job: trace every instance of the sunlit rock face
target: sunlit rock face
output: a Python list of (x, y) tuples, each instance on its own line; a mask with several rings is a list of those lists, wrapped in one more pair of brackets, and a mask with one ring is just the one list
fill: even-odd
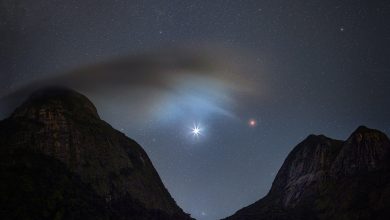
[(334, 140), (321, 135), (311, 135), (295, 147), (285, 160), (274, 181), (270, 192), (262, 199), (253, 204), (238, 211), (232, 216), (226, 219), (338, 219), (390, 219), (390, 213), (390, 142), (387, 136), (379, 131), (361, 126), (345, 141)]
[[(134, 141), (128, 138), (122, 133), (114, 129), (108, 124), (101, 120), (94, 105), (84, 96), (71, 90), (60, 88), (48, 88), (35, 93), (8, 118), (0, 123), (0, 145), (4, 154), (11, 158), (19, 151), (32, 152), (64, 165), (66, 172), (79, 178), (80, 184), (86, 187), (97, 198), (101, 199), (102, 211), (107, 218), (114, 219), (131, 219), (135, 216), (139, 219), (153, 219), (157, 216), (162, 219), (190, 219), (177, 205), (166, 189), (144, 150)], [(31, 182), (46, 181), (41, 179), (35, 179)], [(88, 205), (95, 208), (94, 203)]]

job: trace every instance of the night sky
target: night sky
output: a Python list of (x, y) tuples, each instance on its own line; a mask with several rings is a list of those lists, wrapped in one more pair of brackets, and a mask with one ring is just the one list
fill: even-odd
[[(310, 134), (323, 134), (338, 139), (346, 139), (350, 133), (361, 124), (390, 133), (390, 1), (365, 0), (331, 1), (317, 0), (307, 1), (275, 0), (269, 1), (209, 0), (205, 1), (161, 0), (134, 1), (118, 0), (113, 1), (93, 0), (0, 0), (0, 96), (4, 97), (28, 86), (34, 88), (47, 79), (73, 87), (88, 96), (96, 105), (102, 118), (141, 144), (151, 158), (165, 185), (178, 204), (195, 218), (205, 220), (225, 217), (263, 197), (268, 191), (277, 171), (292, 148)], [(2, 118), (9, 112), (2, 110)], [(194, 132), (194, 126), (200, 129)]]

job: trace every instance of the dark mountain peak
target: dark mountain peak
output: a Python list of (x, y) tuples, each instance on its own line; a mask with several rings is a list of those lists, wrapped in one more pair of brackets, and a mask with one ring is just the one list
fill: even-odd
[(329, 150), (330, 149), (335, 150), (339, 150), (342, 141), (337, 140), (329, 138), (324, 135), (317, 135), (311, 134), (298, 144), (288, 156), (286, 160), (287, 161), (299, 157), (305, 157), (312, 158), (313, 154), (319, 154), (320, 152), (324, 152)]
[(362, 132), (374, 130), (375, 129), (371, 129), (365, 126), (365, 125), (361, 125), (352, 133), (358, 132)]
[(322, 180), (328, 171), (341, 148), (343, 142), (329, 138), (323, 135), (310, 135), (296, 146), (284, 162), (276, 177), (271, 189), (270, 194), (279, 195), (280, 197), (280, 202), (283, 207), (291, 206), (295, 204), (304, 196), (304, 192), (302, 189), (307, 188), (314, 183)]
[[(86, 97), (72, 90), (61, 88), (52, 87), (40, 90), (34, 93), (13, 113), (11, 117), (0, 122), (0, 150), (6, 152), (11, 161), (17, 161), (18, 157), (14, 152), (33, 152), (54, 160), (65, 167), (68, 172), (80, 178), (81, 184), (77, 186), (88, 186), (90, 191), (97, 195), (90, 199), (100, 198), (110, 213), (114, 215), (111, 219), (164, 219), (191, 219), (176, 203), (163, 184), (157, 172), (145, 151), (133, 140), (113, 128), (99, 117), (95, 107)], [(50, 179), (34, 179), (33, 181), (41, 182), (50, 181)], [(51, 166), (48, 161), (42, 167)], [(33, 199), (39, 200), (41, 198), (37, 197)], [(38, 161), (33, 163), (43, 164)], [(10, 219), (2, 218), (0, 212), (0, 219)], [(35, 219), (47, 219), (37, 217)], [(18, 186), (24, 188), (23, 184)], [(50, 170), (51, 173), (57, 170)]]
[(303, 145), (310, 144), (321, 143), (329, 141), (333, 141), (334, 140), (322, 134), (318, 135), (314, 134), (311, 134), (305, 138), (300, 144), (305, 144)]
[(362, 125), (358, 127), (352, 132), (351, 136), (357, 135), (360, 134), (377, 133), (382, 133), (382, 132), (376, 129), (369, 128), (366, 126)]
[(335, 176), (346, 175), (355, 175), (356, 173), (367, 172), (389, 168), (389, 163), (388, 159), (390, 154), (390, 142), (388, 138), (385, 134), (380, 131), (375, 129), (371, 129), (364, 126), (360, 126), (355, 130), (345, 142), (343, 147), (336, 159), (336, 160), (332, 167), (332, 171)]
[(355, 141), (359, 142), (368, 140), (373, 141), (377, 140), (377, 141), (381, 140), (385, 140), (389, 138), (382, 132), (378, 130), (369, 128), (365, 126), (359, 126), (351, 135), (346, 142)]
[(88, 98), (81, 94), (73, 90), (67, 88), (61, 87), (46, 87), (46, 88), (35, 91), (12, 115), (11, 117), (18, 118), (16, 117), (38, 118), (43, 116), (52, 114), (71, 115), (72, 117), (87, 118), (99, 118), (96, 108), (92, 102)]
[(258, 219), (277, 219), (281, 220), (310, 219), (354, 219), (358, 218), (369, 219), (389, 219), (390, 201), (390, 141), (385, 134), (377, 130), (368, 128), (360, 125), (350, 136), (346, 141), (334, 140), (323, 135), (310, 135), (295, 147), (290, 153), (284, 162), (273, 183), (270, 191), (266, 196), (255, 203), (240, 210), (227, 219), (241, 220)]

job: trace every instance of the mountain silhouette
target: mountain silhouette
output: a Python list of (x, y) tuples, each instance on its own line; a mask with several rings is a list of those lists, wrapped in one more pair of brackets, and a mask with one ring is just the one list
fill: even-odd
[[(164, 186), (150, 159), (140, 145), (112, 127), (101, 119), (93, 103), (84, 96), (74, 91), (64, 88), (52, 87), (36, 91), (6, 119), (0, 122), (0, 219), (83, 219), (126, 220), (130, 219), (145, 220), (188, 220), (193, 219), (179, 207)], [(254, 220), (258, 219), (289, 220), (307, 219), (311, 220), (334, 219), (390, 219), (390, 140), (385, 134), (377, 130), (360, 126), (344, 141), (331, 139), (323, 135), (310, 135), (293, 149), (286, 159), (279, 171), (268, 194), (263, 198), (253, 204), (241, 209), (226, 220)]]
[(284, 162), (277, 175), (268, 194), (263, 198), (253, 204), (241, 209), (225, 220), (253, 220), (257, 219), (290, 220), (307, 219), (311, 220), (334, 219), (390, 219), (390, 142), (388, 137), (380, 131), (359, 126), (346, 141), (335, 140), (321, 135), (311, 135), (295, 147)]
[(6, 119), (0, 122), (0, 219), (146, 219), (186, 220), (192, 218), (179, 207), (164, 186), (150, 159), (140, 145), (120, 132), (114, 129), (107, 123), (101, 120), (95, 107), (86, 97), (72, 90), (52, 87), (40, 90), (34, 93)]

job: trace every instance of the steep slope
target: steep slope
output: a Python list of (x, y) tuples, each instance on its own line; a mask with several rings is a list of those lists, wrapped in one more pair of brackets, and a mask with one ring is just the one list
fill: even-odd
[(46, 220), (55, 219), (96, 219), (103, 220), (114, 216), (113, 212), (107, 208), (104, 199), (96, 194), (89, 186), (84, 183), (75, 175), (68, 170), (65, 165), (57, 160), (41, 154), (25, 149), (16, 150), (11, 152), (2, 148), (0, 155), (0, 174), (1, 178), (0, 185), (0, 219), (42, 219)]
[(333, 140), (322, 135), (318, 136), (311, 135), (295, 147), (284, 162), (273, 183), (270, 192), (262, 199), (253, 204), (238, 211), (233, 216), (226, 218), (230, 220), (259, 219), (390, 219), (390, 174), (389, 169), (390, 153), (390, 142), (386, 135), (379, 131), (360, 126), (346, 141)]
[[(144, 150), (134, 141), (114, 129), (108, 124), (100, 119), (94, 105), (84, 96), (68, 89), (50, 88), (36, 92), (7, 119), (0, 123), (0, 146), (3, 158), (8, 158), (7, 162), (2, 163), (1, 179), (11, 174), (17, 175), (23, 170), (15, 168), (15, 173), (6, 172), (6, 167), (28, 167), (31, 163), (38, 173), (40, 167), (50, 173), (61, 176), (69, 176), (73, 182), (66, 183), (80, 192), (73, 194), (70, 199), (80, 200), (87, 203), (87, 206), (102, 212), (104, 216), (113, 219), (140, 219), (190, 219), (176, 204), (165, 187)], [(31, 191), (39, 190), (34, 186), (53, 180), (47, 174), (40, 176), (25, 176), (33, 185)], [(86, 200), (77, 196), (83, 193), (85, 186), (92, 196)], [(18, 161), (18, 152), (32, 152), (23, 154), (27, 162)], [(2, 184), (3, 193), (13, 186), (10, 180), (8, 184)], [(93, 197), (92, 201), (98, 201), (105, 209), (99, 208), (87, 200)], [(45, 163), (37, 159), (32, 155), (48, 158)], [(7, 194), (1, 198), (5, 202), (12, 198)], [(43, 200), (37, 194), (35, 200)], [(56, 170), (62, 164), (62, 170)], [(4, 213), (11, 210), (0, 210)], [(18, 185), (19, 189), (25, 187)], [(54, 185), (52, 190), (57, 190)]]

